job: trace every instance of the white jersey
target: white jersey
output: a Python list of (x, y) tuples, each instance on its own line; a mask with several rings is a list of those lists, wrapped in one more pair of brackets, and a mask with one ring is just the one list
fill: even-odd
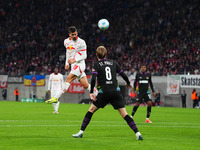
[(85, 59), (87, 58), (87, 54), (86, 51), (87, 47), (85, 41), (82, 39), (78, 37), (77, 36), (77, 40), (76, 41), (72, 40), (69, 38), (65, 39), (64, 41), (64, 45), (66, 48), (66, 65), (69, 65), (68, 60), (71, 59), (75, 58), (76, 62), (74, 64), (73, 63), (71, 67), (75, 66), (75, 64), (79, 64), (82, 63), (82, 64), (84, 63), (85, 65)]
[(64, 82), (63, 77), (63, 75), (59, 73), (56, 75), (55, 73), (51, 73), (53, 74), (50, 74), (48, 85), (48, 90), (51, 90), (51, 92), (57, 91), (61, 90)]

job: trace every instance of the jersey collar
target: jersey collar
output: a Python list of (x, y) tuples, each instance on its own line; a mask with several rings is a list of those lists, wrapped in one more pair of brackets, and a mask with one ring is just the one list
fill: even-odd
[(140, 72), (141, 75), (146, 75), (148, 73), (146, 72), (144, 73)]
[(100, 59), (99, 61), (108, 60), (106, 59)]

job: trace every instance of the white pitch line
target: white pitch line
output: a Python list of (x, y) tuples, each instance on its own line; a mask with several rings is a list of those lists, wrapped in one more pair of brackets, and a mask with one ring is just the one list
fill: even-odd
[[(56, 122), (56, 121), (59, 122), (65, 122), (63, 123), (67, 122), (71, 122), (69, 123), (74, 122), (80, 122), (81, 124), (82, 120), (61, 120), (63, 121), (59, 120), (0, 120), (0, 124), (2, 122), (53, 122), (51, 121)], [(162, 124), (171, 125), (169, 124), (176, 125), (194, 125), (192, 126), (196, 125), (199, 126), (199, 123), (185, 123), (169, 122), (158, 122), (155, 121), (154, 120), (153, 125), (160, 124), (158, 125)], [(124, 120), (120, 121), (91, 121), (93, 122), (102, 123), (100, 122), (105, 123), (124, 123)], [(135, 121), (137, 125), (138, 124), (147, 124), (144, 122), (139, 122)]]
[[(0, 125), (0, 127), (64, 127), (77, 126), (81, 126), (79, 125)], [(200, 126), (159, 126), (143, 125), (138, 125), (139, 127), (143, 126), (141, 127), (149, 127), (156, 128), (154, 127), (159, 128), (200, 128)], [(102, 126), (115, 127), (128, 126), (126, 125), (88, 125), (91, 126)]]

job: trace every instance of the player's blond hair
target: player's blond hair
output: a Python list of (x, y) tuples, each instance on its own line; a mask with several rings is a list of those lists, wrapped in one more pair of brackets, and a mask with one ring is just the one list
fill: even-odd
[(102, 59), (106, 57), (107, 53), (107, 51), (105, 47), (103, 46), (99, 46), (96, 50), (96, 54), (99, 59)]

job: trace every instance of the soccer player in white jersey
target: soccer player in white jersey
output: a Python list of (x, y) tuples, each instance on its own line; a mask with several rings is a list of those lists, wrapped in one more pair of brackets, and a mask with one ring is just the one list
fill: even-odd
[[(63, 84), (64, 84), (63, 75), (58, 72), (58, 68), (57, 67), (53, 70), (55, 71), (51, 74), (50, 75), (48, 85), (48, 93), (51, 94), (51, 97), (55, 96), (62, 88)], [(60, 102), (59, 101), (56, 103), (52, 103), (54, 110), (53, 114), (54, 113), (56, 114), (60, 113), (58, 111)]]
[[(72, 81), (76, 79), (81, 83), (84, 88), (90, 91), (90, 85), (87, 80), (87, 78), (85, 72), (85, 60), (87, 57), (87, 52), (86, 54), (87, 47), (85, 41), (79, 37), (78, 38), (78, 33), (76, 27), (74, 26), (72, 26), (68, 28), (69, 36), (70, 37), (64, 40), (64, 45), (66, 48), (66, 58), (65, 69), (68, 70), (70, 65), (71, 65), (71, 70), (69, 74), (66, 79), (62, 89), (54, 96), (50, 99), (44, 102), (49, 103), (56, 103), (61, 96), (63, 94), (67, 91)], [(98, 92), (95, 87), (94, 91), (97, 93)]]

